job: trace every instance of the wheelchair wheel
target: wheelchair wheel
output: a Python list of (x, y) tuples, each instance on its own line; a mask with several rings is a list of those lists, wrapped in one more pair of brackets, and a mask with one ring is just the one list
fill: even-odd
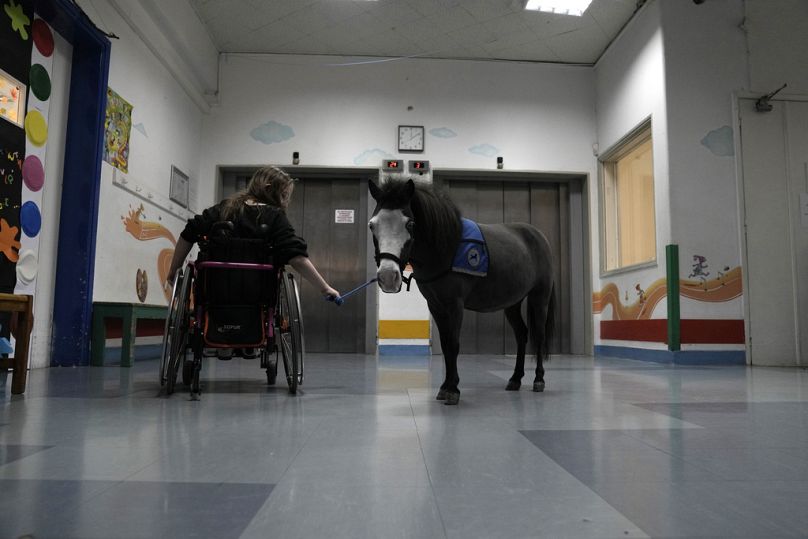
[(173, 394), (180, 364), (184, 362), (188, 342), (191, 277), (192, 270), (187, 269), (178, 274), (175, 284), (166, 324), (162, 348), (161, 365), (161, 385), (165, 385), (167, 394)]
[(261, 367), (266, 370), (267, 382), (268, 385), (273, 385), (276, 383), (277, 371), (277, 355), (266, 348), (262, 348), (260, 352), (261, 363)]
[(289, 273), (283, 273), (280, 283), (278, 309), (277, 334), (290, 394), (296, 394), (298, 385), (303, 383), (303, 327), (297, 286), (293, 276)]

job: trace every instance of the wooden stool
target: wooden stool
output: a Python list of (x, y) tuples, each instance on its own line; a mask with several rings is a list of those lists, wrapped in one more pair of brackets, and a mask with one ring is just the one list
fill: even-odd
[(13, 358), (0, 358), (0, 369), (13, 369), (11, 394), (23, 394), (26, 386), (30, 336), (33, 325), (33, 317), (32, 313), (33, 303), (33, 295), (20, 295), (0, 293), (0, 312), (8, 312), (12, 313), (9, 329), (16, 341)]
[(93, 319), (90, 362), (92, 366), (104, 366), (104, 353), (106, 337), (106, 329), (105, 318), (122, 318), (122, 334), (121, 367), (131, 367), (135, 341), (137, 319), (166, 319), (168, 310), (166, 306), (150, 305), (135, 303), (93, 302)]

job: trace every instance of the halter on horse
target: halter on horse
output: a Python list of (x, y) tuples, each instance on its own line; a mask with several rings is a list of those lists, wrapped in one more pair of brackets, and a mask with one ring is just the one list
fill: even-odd
[[(481, 277), (451, 271), (455, 251), (461, 237), (460, 212), (447, 195), (427, 185), (415, 185), (413, 181), (389, 180), (380, 187), (370, 180), (369, 191), (378, 204), (369, 223), (375, 245), (378, 283), (384, 292), (395, 293), (400, 291), (403, 282), (410, 286), (402, 272), (408, 262), (412, 265), (419, 290), (426, 299), (431, 314), (438, 328), (446, 367), (446, 377), (437, 395), (437, 400), (445, 400), (447, 404), (457, 404), (459, 400), (457, 357), (459, 350), (459, 337), (464, 308), (480, 312), (503, 310), (514, 331), (517, 343), (516, 368), (505, 389), (514, 391), (520, 388), (523, 375), (526, 344), (530, 336), (537, 352), (537, 365), (533, 391), (543, 391), (545, 386), (542, 361), (547, 358), (554, 322), (554, 289), (552, 275), (553, 261), (549, 243), (542, 233), (530, 225), (521, 223), (511, 224), (479, 225), (489, 251), (490, 265), (487, 274)], [(528, 325), (522, 320), (521, 303), (527, 297)]]

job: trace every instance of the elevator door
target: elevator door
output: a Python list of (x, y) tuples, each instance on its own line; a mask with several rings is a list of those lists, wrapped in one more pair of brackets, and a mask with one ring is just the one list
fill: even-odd
[[(363, 280), (366, 272), (366, 245), (367, 201), (362, 196), (365, 183), (360, 178), (335, 176), (326, 178), (320, 175), (308, 177), (295, 171), (288, 171), (298, 179), (287, 214), (298, 235), (307, 240), (309, 257), (326, 280), (338, 290), (344, 293)], [(363, 353), (365, 349), (366, 315), (364, 302), (349, 300), (339, 307), (326, 302), (320, 292), (307, 281), (298, 279), (301, 284), (301, 300), (306, 352)], [(221, 194), (224, 198), (247, 186), (251, 173), (223, 174)], [(337, 223), (336, 210), (353, 210), (353, 222), (349, 222), (351, 213), (342, 211)]]
[[(457, 180), (448, 180), (445, 184), (464, 217), (483, 223), (527, 222), (534, 225), (545, 234), (551, 245), (554, 261), (553, 275), (556, 285), (555, 334), (550, 353), (571, 353), (569, 252), (570, 238), (569, 199), (569, 184), (562, 182), (471, 181)], [(513, 332), (506, 320), (503, 312), (481, 313), (465, 310), (463, 321), (460, 352), (470, 354), (516, 354), (516, 345)], [(523, 317), (526, 321), (526, 304), (522, 303)], [(490, 263), (513, 263), (499, 260)]]
[[(366, 228), (367, 218), (366, 203), (362, 203), (362, 188), (365, 184), (358, 179), (319, 179), (301, 177), (296, 187), (287, 213), (291, 222), (300, 235), (307, 240), (310, 259), (329, 283), (343, 293), (354, 287), (363, 280), (366, 272)], [(359, 300), (347, 301), (340, 307), (325, 302), (322, 295), (308, 281), (303, 282), (301, 300), (305, 326), (306, 352), (359, 353), (364, 352), (365, 340), (365, 304)], [(341, 210), (339, 219), (335, 218), (337, 210)], [(350, 216), (353, 211), (352, 223)]]

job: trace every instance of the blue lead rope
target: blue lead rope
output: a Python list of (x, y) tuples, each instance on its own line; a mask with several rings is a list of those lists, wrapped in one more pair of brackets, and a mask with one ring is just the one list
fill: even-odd
[(325, 299), (328, 301), (333, 301), (337, 306), (341, 306), (344, 302), (344, 300), (364, 288), (377, 281), (377, 278), (373, 278), (344, 294), (336, 297), (328, 296), (327, 295)]

